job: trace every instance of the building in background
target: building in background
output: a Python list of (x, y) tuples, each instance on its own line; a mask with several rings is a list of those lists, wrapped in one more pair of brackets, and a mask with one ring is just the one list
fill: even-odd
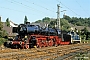
[(13, 37), (17, 35), (17, 33), (13, 33), (12, 31), (13, 27), (17, 27), (19, 26), (11, 21), (10, 22), (10, 26), (9, 28), (6, 24), (6, 22), (3, 22), (1, 20), (1, 16), (0, 18), (1, 23), (2, 22), (3, 26), (3, 30), (5, 30), (8, 35), (8, 37)]
[(10, 20), (9, 23), (10, 21), (10, 27), (18, 27), (18, 24), (16, 24)]

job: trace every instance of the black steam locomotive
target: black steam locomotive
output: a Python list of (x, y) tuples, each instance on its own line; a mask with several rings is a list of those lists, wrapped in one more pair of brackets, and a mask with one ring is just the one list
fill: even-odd
[(60, 35), (61, 34), (61, 30), (60, 29), (52, 28), (47, 27), (43, 28), (38, 25), (34, 25), (26, 24), (21, 24), (17, 27), (13, 27), (13, 31), (14, 33), (18, 33), (19, 35), (23, 35), (24, 36), (30, 34), (36, 34), (47, 35), (51, 35), (49, 36), (54, 35)]
[(19, 27), (13, 27), (13, 33), (17, 33), (19, 34), (15, 37), (16, 38), (11, 41), (5, 43), (5, 46), (13, 47), (18, 48), (30, 48), (35, 46), (39, 47), (48, 46), (58, 45), (63, 44), (69, 44), (71, 40), (71, 36), (69, 35), (63, 35), (64, 41), (62, 41), (61, 30), (60, 29), (47, 27), (43, 28), (38, 25), (32, 25), (29, 23), (25, 24), (21, 24), (17, 26)]

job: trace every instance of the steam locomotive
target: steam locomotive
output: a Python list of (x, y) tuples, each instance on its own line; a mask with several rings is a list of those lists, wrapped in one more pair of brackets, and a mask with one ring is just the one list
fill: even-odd
[(5, 46), (7, 46), (11, 48), (20, 48), (24, 49), (25, 48), (26, 49), (34, 47), (39, 47), (39, 48), (43, 47), (54, 46), (63, 45), (67, 45), (71, 43), (71, 36), (67, 34), (63, 34), (63, 38), (61, 35), (61, 30), (56, 28), (51, 28), (49, 27), (43, 28), (38, 25), (30, 25), (29, 21), (27, 24), (21, 24), (17, 26), (19, 27), (13, 27), (13, 33), (18, 33), (18, 34), (15, 38), (11, 40), (7, 43), (6, 41)]

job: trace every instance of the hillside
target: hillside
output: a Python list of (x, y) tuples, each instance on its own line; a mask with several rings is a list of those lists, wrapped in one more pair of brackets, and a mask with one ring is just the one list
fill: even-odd
[[(74, 17), (70, 17), (66, 15), (64, 15), (63, 18), (60, 18), (60, 24), (61, 22), (60, 26), (61, 24), (61, 30), (64, 31), (68, 32), (69, 31), (73, 30), (79, 34), (79, 36), (80, 34), (82, 39), (86, 39), (86, 40), (90, 39), (90, 33), (89, 35), (90, 29), (90, 17), (88, 18), (83, 18), (79, 17), (81, 18)], [(34, 21), (36, 22), (34, 23), (39, 23), (46, 24), (43, 26), (48, 25), (49, 25), (49, 26), (54, 28), (55, 26), (56, 28), (57, 20), (57, 19), (46, 17), (41, 20)]]
[(84, 18), (78, 17), (80, 18), (74, 17), (70, 17), (66, 15), (65, 14), (63, 18), (67, 20), (68, 20), (68, 22), (74, 25), (81, 26), (86, 26), (90, 27), (90, 17), (88, 18)]
[[(90, 17), (88, 18), (83, 18), (79, 17), (81, 18), (74, 17), (70, 17), (66, 15), (64, 15), (63, 18), (60, 19), (61, 25), (61, 29), (66, 31), (71, 30), (69, 29), (73, 26), (79, 26), (90, 27)], [(38, 20), (34, 22), (37, 23), (49, 24), (50, 26), (51, 27), (55, 27), (57, 23), (57, 19), (46, 17), (41, 20)]]

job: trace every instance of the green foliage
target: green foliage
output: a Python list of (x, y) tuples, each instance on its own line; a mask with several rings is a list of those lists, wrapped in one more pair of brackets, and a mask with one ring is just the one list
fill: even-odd
[[(81, 18), (74, 17), (70, 18), (69, 16), (64, 16), (64, 19), (68, 20), (68, 22), (74, 25), (79, 26), (85, 26), (85, 28), (78, 32), (79, 35), (81, 35), (81, 39), (82, 39), (86, 40), (84, 39), (90, 40), (90, 36), (89, 34), (87, 38), (87, 33), (88, 31), (86, 27), (89, 27), (90, 27), (90, 17), (88, 18), (83, 18), (79, 17)], [(64, 25), (63, 27), (65, 27)], [(65, 28), (64, 29), (65, 31)]]
[(2, 37), (8, 36), (8, 34), (4, 29), (2, 32)]
[(84, 40), (88, 39), (87, 36), (88, 31), (86, 27), (83, 27), (85, 28), (81, 30), (81, 39), (85, 39)]
[[(50, 27), (53, 27), (51, 28), (55, 27), (55, 26), (57, 23), (56, 19), (52, 20), (48, 17), (46, 17), (41, 20), (36, 21), (36, 23), (40, 23), (40, 22), (44, 23), (48, 23)], [(67, 20), (66, 19), (62, 19), (60, 20), (61, 22), (61, 26), (62, 28), (61, 29), (65, 31), (68, 31), (70, 27)]]
[(8, 35), (5, 30), (1, 29), (3, 28), (3, 25), (1, 21), (0, 24), (0, 38), (1, 38)]
[(50, 23), (50, 18), (48, 17), (46, 17), (42, 19), (42, 22), (48, 24)]
[(84, 27), (84, 29), (80, 30), (85, 34), (87, 34), (88, 31), (86, 27)]
[(87, 40), (90, 40), (90, 35), (88, 35), (87, 38)]
[(70, 26), (69, 25), (67, 20), (63, 19), (61, 19), (61, 29), (64, 31), (69, 31)]
[(39, 23), (43, 21), (42, 20), (39, 20), (35, 21), (35, 23)]
[(85, 35), (81, 35), (81, 39), (84, 40), (86, 40), (86, 35), (84, 34)]
[(7, 32), (5, 30), (1, 30), (3, 31), (0, 31), (0, 38), (7, 36), (8, 36)]
[(2, 36), (2, 31), (0, 31), (0, 39)]
[(71, 21), (72, 21), (70, 17), (66, 15), (64, 17), (62, 17), (70, 22)]
[(51, 26), (49, 27), (55, 27), (56, 23), (57, 23), (56, 20), (52, 20), (54, 21), (51, 21), (49, 25)]
[(0, 23), (0, 31), (2, 31), (3, 26), (1, 20)]
[(9, 18), (7, 18), (6, 20), (6, 24), (9, 28), (10, 25)]
[(0, 22), (0, 37), (2, 37), (2, 30), (3, 26), (1, 20)]
[(8, 41), (6, 40), (8, 39), (0, 38), (0, 47), (3, 43), (4, 45), (4, 42)]
[[(74, 24), (72, 25), (83, 26), (87, 26), (85, 27), (90, 26), (90, 17), (88, 18), (83, 18), (79, 17), (81, 18), (74, 17), (70, 17), (66, 15), (64, 17), (60, 19), (61, 25), (62, 30), (67, 31), (69, 31), (70, 28), (69, 23)], [(51, 26), (49, 27), (55, 27), (56, 23), (57, 23), (56, 19), (54, 20), (52, 20), (48, 17), (46, 17), (41, 20), (36, 21), (36, 23), (41, 23), (39, 22), (43, 23), (41, 22), (45, 23), (47, 23)], [(80, 31), (79, 35), (81, 33)], [(86, 35), (86, 32), (85, 33)]]
[(83, 51), (79, 52), (74, 56), (77, 57), (76, 60), (88, 60), (88, 59), (84, 57), (88, 57), (88, 51), (83, 52)]
[(75, 25), (80, 26), (82, 26), (82, 23), (79, 21), (78, 23), (77, 21)]
[(24, 23), (25, 25), (27, 21), (28, 22), (27, 16), (26, 15), (24, 19)]
[(88, 18), (83, 18), (79, 17), (81, 18), (74, 17), (70, 18), (70, 17), (65, 15), (64, 18), (64, 19), (68, 20), (68, 22), (74, 25), (81, 26), (90, 26), (90, 17)]

